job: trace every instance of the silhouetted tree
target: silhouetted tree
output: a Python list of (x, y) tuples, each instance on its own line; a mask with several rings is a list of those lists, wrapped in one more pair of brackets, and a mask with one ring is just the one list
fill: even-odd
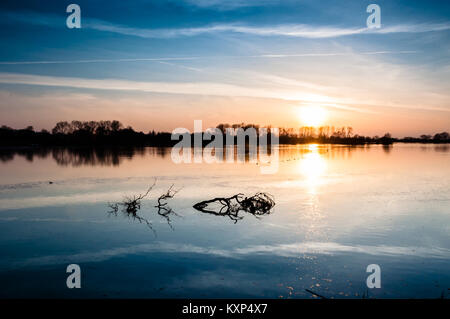
[(441, 133), (435, 134), (433, 138), (433, 140), (442, 141), (446, 140), (450, 140), (450, 136), (448, 132), (443, 132)]
[(62, 122), (58, 122), (52, 130), (52, 133), (55, 134), (68, 134), (72, 133), (72, 126), (66, 121), (60, 121)]

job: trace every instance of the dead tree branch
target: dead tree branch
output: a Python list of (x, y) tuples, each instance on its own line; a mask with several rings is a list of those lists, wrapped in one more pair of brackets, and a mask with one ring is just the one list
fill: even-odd
[(121, 212), (126, 216), (145, 224), (154, 232), (151, 222), (146, 219), (138, 214), (138, 212), (141, 208), (141, 202), (144, 198), (148, 196), (150, 192), (156, 184), (156, 178), (152, 185), (147, 189), (146, 193), (131, 197), (125, 197), (122, 202), (114, 203), (109, 203), (108, 205), (111, 210), (107, 213), (114, 214), (116, 217), (120, 208)]
[(245, 217), (238, 214), (241, 212), (245, 212), (253, 215), (258, 218), (263, 215), (270, 214), (275, 203), (271, 195), (264, 193), (258, 193), (250, 197), (245, 197), (240, 193), (227, 198), (223, 197), (217, 197), (210, 200), (207, 200), (197, 203), (193, 206), (195, 209), (204, 213), (212, 214), (218, 216), (227, 216), (236, 223)]
[(172, 184), (166, 193), (162, 194), (158, 199), (158, 205), (154, 206), (159, 209), (158, 210), (158, 214), (166, 219), (169, 226), (172, 230), (174, 230), (173, 226), (172, 226), (170, 217), (171, 215), (180, 216), (174, 212), (167, 204), (166, 200), (173, 198), (181, 189), (175, 190), (173, 190), (173, 184)]
[(154, 207), (161, 207), (166, 205), (168, 203), (166, 202), (162, 203), (163, 200), (165, 200), (173, 198), (181, 189), (177, 190), (173, 190), (173, 186), (175, 186), (172, 184), (169, 189), (168, 189), (166, 193), (162, 194), (158, 199), (158, 205)]
[(328, 299), (327, 297), (323, 296), (312, 291), (308, 289), (305, 289), (305, 291), (309, 293), (322, 299)]

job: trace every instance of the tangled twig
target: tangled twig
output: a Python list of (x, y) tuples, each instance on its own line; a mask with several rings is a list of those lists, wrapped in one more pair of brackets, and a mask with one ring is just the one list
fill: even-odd
[(174, 197), (181, 189), (177, 190), (173, 190), (173, 186), (175, 186), (172, 184), (169, 189), (168, 189), (166, 193), (162, 194), (158, 199), (158, 205), (154, 207), (161, 207), (166, 205), (167, 203), (168, 202), (162, 203), (161, 201), (169, 199)]
[[(125, 197), (122, 202), (112, 203), (107, 204), (111, 211), (107, 212), (116, 216), (118, 215), (119, 210), (126, 216), (145, 224), (156, 234), (152, 226), (151, 222), (147, 219), (139, 215), (138, 212), (141, 208), (141, 204), (143, 199), (148, 196), (150, 192), (154, 187), (156, 183), (156, 178), (155, 180), (145, 193), (136, 196), (130, 197)], [(161, 195), (158, 199), (158, 206), (154, 206), (158, 208), (158, 214), (166, 219), (170, 227), (173, 229), (170, 218), (170, 215), (174, 215), (179, 216), (171, 208), (167, 206), (167, 202), (162, 202), (168, 199), (173, 198), (175, 194), (181, 190), (173, 190), (173, 185), (171, 185), (167, 192)]]
[(180, 217), (179, 216), (178, 214), (174, 212), (171, 208), (167, 206), (167, 202), (162, 202), (166, 200), (172, 198), (182, 189), (174, 190), (173, 189), (174, 184), (172, 184), (166, 193), (162, 194), (158, 199), (158, 205), (154, 206), (159, 209), (158, 210), (158, 214), (166, 219), (169, 226), (173, 231), (174, 229), (171, 223), (170, 216), (173, 215)]
[(258, 218), (263, 215), (270, 214), (275, 203), (271, 195), (261, 192), (249, 197), (244, 197), (244, 195), (240, 193), (227, 198), (219, 197), (197, 203), (193, 206), (196, 210), (207, 213), (219, 216), (227, 216), (236, 223), (245, 217), (238, 214), (242, 211), (251, 214)]
[(144, 223), (154, 232), (151, 222), (146, 219), (138, 214), (138, 212), (141, 208), (141, 202), (144, 198), (148, 196), (150, 192), (156, 184), (156, 178), (152, 185), (147, 189), (146, 193), (131, 197), (125, 197), (122, 202), (114, 203), (109, 203), (108, 205), (111, 210), (107, 213), (114, 214), (116, 217), (121, 206), (121, 211), (124, 215), (133, 219), (133, 220), (137, 220), (141, 223)]

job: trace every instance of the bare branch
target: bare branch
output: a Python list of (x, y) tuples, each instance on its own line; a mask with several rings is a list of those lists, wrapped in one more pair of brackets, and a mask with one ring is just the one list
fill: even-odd
[(181, 189), (175, 190), (173, 190), (173, 186), (175, 186), (172, 184), (169, 189), (168, 189), (166, 193), (162, 194), (158, 199), (158, 205), (154, 207), (161, 207), (166, 205), (167, 203), (168, 202), (162, 203), (163, 200), (166, 200), (174, 197)]
[(242, 211), (251, 214), (258, 218), (263, 215), (270, 214), (275, 203), (271, 195), (264, 193), (258, 193), (250, 197), (244, 197), (244, 195), (240, 193), (227, 198), (221, 197), (217, 197), (210, 200), (207, 200), (197, 203), (193, 206), (195, 209), (204, 213), (212, 214), (218, 216), (227, 216), (236, 223), (245, 217), (238, 215)]
[(162, 194), (158, 199), (158, 205), (154, 206), (159, 209), (158, 210), (158, 214), (166, 219), (168, 224), (171, 228), (173, 230), (174, 230), (173, 226), (172, 226), (170, 218), (171, 215), (180, 216), (174, 212), (170, 207), (166, 206), (168, 202), (161, 202), (172, 198), (182, 189), (174, 190), (173, 189), (173, 183), (169, 188), (166, 193)]
[(156, 184), (156, 178), (153, 183), (144, 194), (141, 194), (137, 196), (135, 195), (132, 197), (125, 197), (122, 202), (114, 203), (109, 203), (108, 205), (111, 210), (108, 212), (117, 216), (120, 207), (122, 206), (121, 211), (124, 215), (140, 222), (140, 223), (144, 223), (155, 233), (152, 226), (151, 222), (146, 219), (138, 214), (138, 212), (141, 208), (141, 202), (144, 198), (148, 196), (150, 192)]

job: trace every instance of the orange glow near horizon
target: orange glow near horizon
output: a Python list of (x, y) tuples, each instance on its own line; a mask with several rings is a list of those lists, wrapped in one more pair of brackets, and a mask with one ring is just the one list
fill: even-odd
[(304, 126), (310, 126), (317, 127), (324, 124), (324, 122), (327, 116), (326, 111), (326, 110), (319, 106), (315, 105), (307, 105), (309, 106), (302, 107), (298, 109), (298, 116), (300, 120)]

